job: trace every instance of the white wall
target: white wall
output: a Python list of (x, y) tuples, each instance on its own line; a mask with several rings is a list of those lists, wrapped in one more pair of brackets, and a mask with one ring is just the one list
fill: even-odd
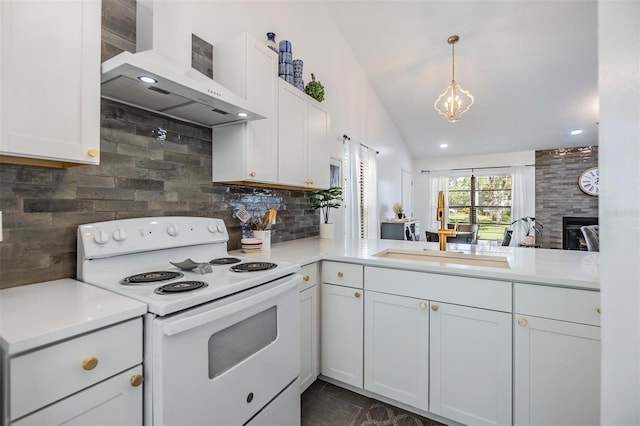
[[(305, 85), (309, 80), (312, 71), (325, 88), (324, 106), (329, 109), (331, 117), (330, 142), (331, 156), (342, 158), (342, 135), (346, 134), (354, 141), (362, 143), (379, 151), (378, 162), (379, 203), (381, 217), (387, 216), (386, 210), (395, 202), (399, 201), (401, 190), (401, 168), (412, 170), (411, 158), (395, 126), (391, 121), (365, 76), (363, 71), (337, 29), (323, 2), (277, 1), (213, 1), (163, 0), (154, 3), (154, 17), (153, 48), (170, 57), (181, 62), (186, 70), (190, 67), (191, 32), (212, 44), (243, 32), (249, 32), (261, 40), (266, 40), (266, 32), (276, 32), (276, 41), (289, 40), (292, 44), (293, 58), (304, 60), (304, 73)], [(343, 223), (336, 223), (336, 233), (345, 228)], [(341, 216), (332, 212), (332, 221)]]
[[(429, 206), (428, 201), (430, 198), (430, 189), (427, 182), (428, 178), (428, 174), (420, 172), (428, 170), (435, 171), (457, 169), (466, 169), (492, 167), (530, 165), (535, 163), (535, 151), (505, 153), (486, 155), (467, 156), (441, 157), (430, 159), (415, 160), (413, 163), (414, 175), (414, 187), (415, 191), (414, 202), (415, 217), (423, 224), (427, 223), (427, 209), (431, 208), (435, 209), (437, 206)], [(432, 229), (428, 229), (423, 225), (421, 231), (435, 231)]]
[(640, 121), (640, 1), (600, 1), (598, 5), (600, 118), (599, 135), (600, 200), (599, 204), (602, 323), (602, 356), (601, 425), (640, 425), (640, 262)]

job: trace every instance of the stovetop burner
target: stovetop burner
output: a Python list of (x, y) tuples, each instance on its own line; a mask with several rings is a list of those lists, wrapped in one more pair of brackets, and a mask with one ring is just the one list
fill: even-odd
[(180, 278), (184, 276), (182, 273), (173, 271), (156, 271), (150, 272), (142, 273), (130, 276), (121, 280), (122, 284), (142, 284), (151, 283), (169, 280), (177, 278)]
[(154, 292), (157, 294), (172, 294), (195, 290), (202, 288), (207, 287), (207, 283), (200, 281), (182, 281), (163, 285), (155, 289)]
[(218, 258), (214, 259), (209, 262), (211, 265), (224, 265), (233, 264), (237, 263), (242, 261), (241, 260), (237, 258), (231, 257), (225, 257), (221, 258)]
[(235, 272), (249, 272), (262, 271), (272, 269), (277, 267), (277, 264), (269, 262), (248, 262), (232, 266), (230, 269)]

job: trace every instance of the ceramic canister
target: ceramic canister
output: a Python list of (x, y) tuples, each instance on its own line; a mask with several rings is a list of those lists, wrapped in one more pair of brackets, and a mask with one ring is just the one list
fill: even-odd
[(287, 52), (281, 52), (283, 51), (279, 52), (279, 63), (285, 63), (289, 64), (293, 63), (292, 54), (293, 53)]
[(285, 52), (292, 53), (292, 46), (290, 41), (286, 40), (281, 40), (279, 43), (279, 52)]

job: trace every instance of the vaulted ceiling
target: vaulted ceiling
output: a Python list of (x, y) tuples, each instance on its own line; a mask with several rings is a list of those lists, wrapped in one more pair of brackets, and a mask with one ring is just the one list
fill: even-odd
[[(598, 99), (597, 80), (597, 1), (593, 0), (529, 0), (489, 1), (485, 0), (407, 1), (402, 0), (360, 1), (326, 0), (328, 9), (414, 158), (421, 159), (443, 156), (472, 155), (581, 146), (597, 144)], [(456, 33), (461, 37), (455, 48), (455, 76), (458, 83), (475, 96), (475, 103), (459, 122), (451, 123), (435, 111), (433, 103), (451, 81), (451, 48), (446, 38)], [(582, 134), (572, 137), (571, 130), (583, 130)], [(445, 142), (449, 148), (439, 148)]]

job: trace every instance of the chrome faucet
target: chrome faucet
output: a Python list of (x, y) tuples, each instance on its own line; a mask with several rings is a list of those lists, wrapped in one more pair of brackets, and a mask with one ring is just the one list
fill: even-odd
[(444, 203), (444, 192), (439, 190), (438, 201), (438, 205), (436, 215), (437, 219), (440, 223), (440, 228), (437, 233), (439, 237), (439, 245), (440, 251), (446, 251), (447, 238), (450, 237), (456, 236), (456, 229), (447, 229), (445, 224)]

